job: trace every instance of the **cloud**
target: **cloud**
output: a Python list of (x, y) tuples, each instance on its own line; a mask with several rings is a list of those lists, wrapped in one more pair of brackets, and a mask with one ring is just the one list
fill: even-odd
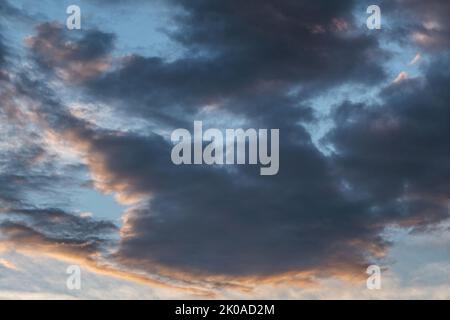
[[(305, 1), (293, 1), (283, 0), (273, 4), (249, 1), (244, 4), (237, 1), (213, 4), (207, 1), (174, 1), (173, 5), (180, 6), (183, 12), (176, 20), (177, 29), (169, 35), (186, 49), (186, 55), (172, 62), (162, 58), (131, 55), (118, 60), (118, 65), (90, 79), (84, 85), (94, 99), (100, 99), (117, 107), (118, 112), (131, 113), (161, 122), (178, 123), (177, 114), (194, 113), (205, 105), (214, 104), (225, 110), (256, 117), (261, 111), (255, 106), (242, 106), (262, 97), (285, 96), (290, 92), (301, 87), (303, 91), (295, 99), (300, 100), (306, 96), (344, 82), (374, 84), (385, 77), (379, 60), (386, 54), (379, 48), (377, 38), (362, 32), (356, 24), (352, 15), (353, 1), (342, 1), (332, 5), (321, 0), (313, 5)], [(314, 32), (320, 27), (323, 33)]]
[[(366, 225), (360, 217), (365, 210), (364, 204), (347, 200), (341, 194), (326, 159), (314, 146), (302, 126), (285, 125), (281, 151), (284, 169), (276, 176), (264, 180), (253, 168), (241, 167), (234, 173), (220, 168), (201, 166), (174, 166), (170, 160), (171, 143), (155, 133), (143, 136), (125, 132), (101, 129), (69, 114), (47, 93), (43, 98), (39, 86), (25, 86), (23, 93), (31, 97), (37, 106), (35, 118), (43, 129), (54, 133), (82, 154), (82, 158), (91, 171), (95, 187), (105, 193), (115, 193), (119, 201), (139, 203), (126, 214), (120, 245), (114, 256), (115, 260), (131, 268), (168, 275), (187, 272), (194, 274), (200, 272), (214, 276), (272, 276), (279, 273), (298, 272), (328, 275), (342, 275), (364, 269), (368, 256), (382, 254), (386, 245), (378, 234), (379, 228)], [(231, 234), (234, 241), (228, 240)], [(284, 115), (278, 121), (284, 120)]]
[(57, 23), (43, 23), (37, 27), (37, 35), (28, 38), (26, 42), (33, 52), (34, 58), (42, 68), (49, 71), (53, 70), (62, 78), (66, 80), (75, 82), (84, 81), (95, 76), (109, 68), (110, 64), (109, 54), (113, 47), (114, 35), (94, 30), (90, 30), (84, 33), (81, 37), (73, 39), (69, 37), (69, 32), (61, 25)]
[(45, 251), (59, 252), (65, 255), (75, 257), (95, 259), (97, 255), (104, 254), (108, 248), (113, 242), (111, 237), (118, 228), (110, 222), (104, 221), (99, 221), (89, 217), (82, 217), (65, 212), (59, 209), (50, 208), (40, 209), (33, 209), (7, 208), (3, 207), (0, 211), (1, 222), (0, 225), (2, 247), (8, 242), (10, 250), (15, 247), (29, 249), (39, 247)]
[(449, 218), (448, 203), (449, 187), (448, 183), (450, 156), (447, 139), (450, 132), (449, 120), (450, 116), (447, 104), (450, 97), (446, 89), (450, 83), (450, 79), (444, 71), (449, 65), (448, 56), (434, 61), (428, 69), (424, 79), (414, 79), (404, 80), (395, 87), (389, 87), (382, 92), (383, 104), (375, 106), (347, 103), (342, 104), (336, 111), (337, 126), (328, 137), (337, 151), (335, 162), (342, 178), (346, 183), (350, 194), (373, 202), (372, 215), (378, 219), (380, 223), (397, 223), (403, 226), (419, 228)]
[(448, 13), (450, 10), (450, 5), (448, 1), (442, 0), (432, 0), (425, 2), (418, 0), (397, 0), (395, 1), (384, 1), (381, 5), (384, 11), (395, 23), (393, 30), (397, 39), (406, 36), (405, 39), (411, 40), (420, 47), (428, 52), (438, 52), (447, 51), (450, 47), (450, 24), (448, 20)]
[[(157, 135), (144, 137), (122, 132), (99, 130), (76, 119), (64, 116), (51, 129), (84, 154), (84, 158), (92, 173), (95, 185), (101, 192), (117, 194), (120, 201), (140, 200), (140, 206), (129, 210), (125, 218), (125, 224), (121, 231), (122, 240), (115, 258), (124, 265), (150, 272), (189, 272), (193, 274), (201, 272), (214, 276), (271, 276), (275, 274), (293, 272), (343, 276), (363, 270), (369, 255), (382, 255), (386, 244), (379, 236), (382, 227), (366, 224), (361, 215), (367, 210), (362, 203), (349, 201), (343, 198), (325, 159), (308, 140), (308, 136), (302, 127), (292, 128), (286, 135), (281, 147), (284, 171), (272, 179), (263, 179), (250, 168), (238, 169), (235, 174), (215, 168), (201, 167), (176, 167), (169, 160), (171, 144)], [(234, 241), (228, 240), (231, 234)]]
[(415, 0), (407, 2), (406, 6), (418, 20), (421, 25), (417, 27), (417, 29), (413, 34), (413, 38), (420, 46), (433, 50), (448, 50), (450, 47), (450, 24), (448, 20), (448, 13), (450, 10), (450, 5), (447, 1), (439, 0), (433, 0), (426, 3), (426, 4), (420, 1)]
[(9, 216), (13, 215), (13, 216), (21, 218), (22, 223), (25, 219), (44, 232), (48, 232), (54, 235), (58, 234), (72, 236), (76, 238), (88, 240), (98, 240), (97, 238), (106, 233), (107, 234), (115, 231), (117, 228), (113, 223), (106, 221), (97, 221), (89, 217), (82, 217), (67, 213), (59, 209), (51, 208), (46, 209), (13, 209), (9, 212)]

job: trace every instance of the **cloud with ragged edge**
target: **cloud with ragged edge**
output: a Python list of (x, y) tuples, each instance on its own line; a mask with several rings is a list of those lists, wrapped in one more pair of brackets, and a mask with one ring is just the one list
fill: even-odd
[[(81, 155), (81, 162), (89, 171), (94, 187), (102, 193), (115, 195), (117, 200), (131, 206), (124, 214), (117, 243), (109, 238), (118, 232), (110, 222), (75, 216), (56, 208), (32, 208), (22, 197), (29, 189), (52, 183), (53, 176), (48, 167), (42, 169), (47, 175), (32, 176), (31, 166), (23, 165), (18, 183), (0, 185), (1, 212), (9, 218), (0, 227), (5, 243), (24, 248), (38, 247), (46, 252), (81, 260), (98, 270), (155, 284), (139, 271), (171, 283), (186, 279), (182, 286), (252, 285), (255, 281), (296, 279), (305, 283), (312, 279), (334, 277), (348, 279), (364, 277), (365, 265), (384, 259), (392, 243), (382, 236), (387, 227), (396, 226), (421, 232), (448, 219), (449, 135), (448, 78), (448, 47), (445, 41), (446, 23), (436, 5), (447, 6), (440, 0), (428, 6), (409, 1), (408, 29), (417, 45), (435, 53), (420, 79), (410, 78), (391, 84), (382, 63), (391, 53), (381, 48), (375, 35), (359, 31), (353, 15), (354, 1), (327, 2), (281, 1), (274, 3), (255, 1), (237, 2), (171, 1), (183, 10), (177, 20), (179, 27), (170, 37), (187, 48), (187, 55), (174, 61), (132, 54), (126, 57), (114, 56), (113, 49), (118, 36), (99, 30), (86, 30), (75, 36), (56, 23), (43, 23), (25, 40), (30, 64), (42, 73), (30, 74), (29, 70), (5, 80), (23, 104), (19, 107), (41, 134), (48, 133), (58, 137)], [(250, 167), (237, 167), (232, 171), (206, 166), (174, 166), (170, 161), (171, 142), (158, 132), (134, 132), (99, 127), (70, 113), (58, 91), (42, 80), (58, 81), (83, 95), (84, 99), (109, 104), (120, 117), (139, 117), (163, 129), (188, 125), (210, 104), (253, 127), (279, 128), (282, 136), (280, 143), (281, 168), (278, 176), (261, 177)], [(334, 153), (325, 156), (313, 142), (305, 125), (317, 122), (318, 118), (306, 99), (342, 84), (385, 87), (379, 91), (380, 104), (344, 102), (335, 107), (331, 116), (335, 125), (321, 141), (333, 146)], [(49, 155), (27, 140), (24, 164), (33, 164), (37, 153), (44, 158)], [(426, 32), (434, 41), (417, 41), (413, 32)], [(11, 166), (0, 177), (0, 181), (14, 181)], [(395, 16), (402, 1), (389, 5), (389, 14)], [(10, 164), (16, 163), (17, 151), (4, 156)], [(103, 267), (104, 259), (115, 267)], [(0, 45), (0, 58), (7, 51)], [(400, 35), (405, 29), (391, 31)], [(430, 19), (440, 26), (431, 25)]]

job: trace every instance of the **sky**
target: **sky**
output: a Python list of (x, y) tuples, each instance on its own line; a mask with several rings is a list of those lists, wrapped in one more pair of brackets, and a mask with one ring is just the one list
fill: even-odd
[[(278, 0), (215, 1), (207, 0), (78, 0), (0, 0), (0, 299), (450, 299), (450, 160), (450, 21), (450, 4), (447, 0), (335, 1)], [(251, 165), (175, 165), (171, 160), (171, 133), (179, 127), (192, 131), (194, 121), (202, 121), (207, 128), (279, 128), (279, 173), (269, 176), (259, 175), (259, 168)], [(375, 4), (381, 8), (381, 29), (368, 29), (366, 7)], [(81, 10), (81, 29), (68, 30), (66, 8), (76, 4)], [(381, 288), (369, 291), (367, 268), (374, 264), (381, 268)], [(67, 286), (69, 266), (80, 267), (80, 288)]]

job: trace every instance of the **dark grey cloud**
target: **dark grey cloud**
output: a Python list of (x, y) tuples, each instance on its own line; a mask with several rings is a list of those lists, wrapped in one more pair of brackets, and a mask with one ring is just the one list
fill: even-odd
[[(450, 130), (448, 102), (448, 58), (444, 57), (430, 66), (424, 81), (412, 80), (387, 88), (382, 92), (383, 104), (378, 106), (368, 106), (346, 103), (337, 109), (335, 116), (336, 127), (328, 137), (338, 153), (326, 159), (311, 145), (308, 134), (302, 128), (285, 126), (280, 151), (282, 167), (278, 176), (260, 178), (249, 168), (239, 168), (236, 175), (213, 169), (193, 167), (172, 167), (157, 156), (168, 155), (170, 151), (154, 150), (142, 140), (129, 137), (115, 138), (122, 143), (98, 139), (91, 149), (102, 153), (106, 170), (113, 176), (137, 188), (132, 192), (152, 194), (152, 198), (147, 207), (136, 209), (127, 219), (130, 235), (123, 238), (119, 253), (122, 260), (136, 265), (157, 264), (197, 272), (242, 275), (314, 270), (319, 273), (332, 272), (346, 264), (345, 269), (353, 270), (388, 250), (389, 244), (380, 236), (387, 226), (398, 226), (420, 230), (425, 230), (449, 218), (448, 203), (450, 166), (450, 152), (447, 139)], [(138, 157), (144, 166), (135, 165)], [(128, 154), (127, 161), (118, 154)]]
[[(37, 241), (46, 246), (59, 245), (77, 248), (77, 252), (81, 254), (83, 250), (88, 249), (86, 255), (94, 249), (99, 252), (101, 248), (111, 243), (109, 237), (116, 234), (118, 228), (110, 222), (96, 220), (90, 217), (82, 217), (54, 208), (40, 208), (36, 203), (35, 195), (47, 197), (61, 197), (60, 186), (76, 185), (73, 178), (61, 174), (57, 174), (50, 168), (42, 168), (36, 164), (35, 159), (46, 153), (41, 149), (35, 149), (31, 146), (24, 146), (14, 153), (1, 154), (0, 161), (1, 172), (0, 177), (0, 232), (2, 236), (2, 242), (10, 240), (12, 244), (32, 246)], [(65, 198), (65, 205), (69, 203), (69, 198)]]
[[(172, 268), (183, 272), (232, 275), (236, 276), (255, 275), (271, 276), (276, 273), (310, 271), (316, 274), (338, 274), (363, 269), (371, 253), (383, 252), (387, 244), (378, 236), (383, 226), (373, 225), (364, 219), (367, 208), (363, 202), (349, 200), (342, 196), (330, 163), (313, 145), (308, 134), (303, 127), (284, 123), (281, 143), (282, 171), (275, 177), (260, 177), (257, 168), (242, 166), (233, 173), (222, 168), (203, 166), (174, 166), (170, 160), (171, 143), (156, 134), (144, 136), (98, 128), (65, 112), (63, 106), (44, 88), (26, 83), (21, 92), (40, 104), (36, 114), (42, 127), (53, 131), (83, 154), (85, 161), (92, 173), (96, 187), (102, 192), (116, 192), (120, 199), (141, 199), (140, 205), (129, 212), (122, 233), (123, 237), (115, 256), (116, 260), (134, 268), (151, 271), (162, 268)], [(276, 121), (280, 124), (291, 114), (282, 112)]]
[(5, 17), (11, 17), (9, 16), (16, 17), (23, 17), (25, 16), (24, 12), (11, 5), (9, 1), (7, 0), (3, 0), (0, 4), (0, 13)]
[[(11, 209), (3, 211), (7, 218), (2, 220), (0, 228), (4, 237), (13, 242), (25, 242), (35, 237), (41, 244), (52, 245), (62, 245), (70, 248), (74, 248), (81, 253), (88, 254), (102, 251), (106, 246), (112, 242), (110, 236), (114, 234), (117, 230), (116, 226), (110, 222), (99, 220), (95, 220), (89, 217), (82, 217), (65, 212), (59, 209), (49, 208), (43, 209)], [(27, 244), (32, 245), (33, 241)]]
[[(338, 264), (346, 264), (351, 268), (366, 263), (365, 254), (369, 247), (383, 250), (385, 244), (378, 236), (379, 227), (372, 225), (363, 219), (366, 208), (362, 203), (349, 201), (342, 197), (326, 161), (308, 140), (308, 136), (302, 128), (286, 136), (281, 147), (283, 170), (275, 177), (260, 177), (255, 169), (242, 167), (234, 175), (222, 169), (203, 166), (174, 166), (169, 159), (171, 144), (157, 136), (143, 137), (90, 130), (79, 126), (71, 127), (66, 124), (60, 134), (70, 139), (74, 145), (81, 145), (87, 155), (88, 163), (95, 176), (99, 176), (103, 187), (130, 197), (137, 195), (150, 195), (152, 199), (128, 215), (124, 236), (116, 259), (140, 268), (170, 267), (184, 271), (234, 275), (269, 275), (280, 272), (297, 271), (340, 272), (332, 267)], [(355, 247), (353, 241), (358, 241), (360, 245)]]
[(424, 2), (415, 0), (408, 4), (409, 8), (422, 24), (423, 25), (417, 27), (417, 31), (413, 35), (413, 39), (420, 45), (425, 48), (432, 50), (448, 50), (450, 47), (450, 23), (448, 17), (450, 13), (450, 4), (448, 1), (438, 0), (429, 1), (425, 4)]
[(445, 0), (432, 0), (428, 1), (412, 0), (397, 0), (393, 1), (381, 1), (380, 5), (384, 13), (390, 20), (388, 31), (395, 40), (409, 45), (412, 41), (416, 44), (423, 50), (430, 52), (447, 51), (450, 47), (450, 25), (448, 17), (450, 13), (450, 3)]
[(109, 221), (97, 220), (87, 216), (83, 217), (68, 213), (60, 209), (54, 208), (47, 208), (45, 209), (14, 209), (8, 214), (10, 216), (21, 218), (22, 221), (26, 221), (42, 231), (50, 234), (62, 236), (66, 235), (77, 239), (94, 240), (103, 235), (117, 230), (117, 227)]
[[(72, 177), (79, 168), (68, 166), (58, 166), (56, 156), (49, 153), (43, 140), (43, 133), (37, 129), (33, 119), (29, 118), (30, 112), (37, 111), (30, 106), (29, 99), (43, 102), (48, 110), (55, 105), (48, 95), (50, 91), (46, 84), (36, 80), (30, 80), (34, 76), (29, 72), (20, 73), (12, 61), (4, 66), (4, 71), (13, 75), (0, 78), (0, 120), (3, 136), (0, 157), (0, 226), (1, 244), (7, 243), (8, 247), (21, 246), (30, 247), (37, 246), (43, 249), (58, 248), (62, 253), (66, 253), (74, 256), (85, 257), (91, 254), (99, 253), (111, 243), (111, 237), (117, 234), (117, 228), (113, 223), (72, 214), (61, 209), (41, 207), (38, 203), (37, 198), (54, 204), (63, 194), (63, 187), (77, 187), (84, 180)], [(68, 206), (71, 198), (66, 196), (64, 205)]]
[[(0, 92), (0, 119), (2, 134), (4, 138), (1, 142), (0, 165), (0, 207), (7, 208), (22, 208), (30, 205), (30, 194), (40, 194), (55, 198), (62, 186), (76, 185), (75, 179), (68, 176), (75, 171), (66, 166), (64, 175), (59, 169), (65, 166), (58, 166), (55, 155), (49, 154), (44, 145), (42, 134), (31, 122), (26, 113), (25, 101), (19, 84), (7, 76), (0, 80), (1, 87)], [(5, 72), (11, 72), (9, 63), (5, 68)]]
[(77, 257), (83, 259), (87, 257), (94, 256), (101, 251), (105, 244), (100, 238), (82, 239), (78, 239), (71, 237), (57, 237), (46, 234), (37, 230), (37, 229), (27, 225), (22, 222), (8, 221), (0, 223), (0, 230), (3, 236), (2, 243), (9, 243), (11, 247), (17, 247), (30, 249), (34, 247), (42, 250), (43, 254), (47, 250), (54, 254), (62, 254), (68, 257), (76, 258)]

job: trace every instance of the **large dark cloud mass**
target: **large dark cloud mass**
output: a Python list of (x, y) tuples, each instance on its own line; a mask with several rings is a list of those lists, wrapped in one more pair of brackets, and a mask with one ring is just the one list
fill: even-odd
[[(257, 168), (250, 166), (221, 167), (215, 166), (174, 166), (170, 159), (171, 142), (153, 132), (136, 133), (102, 128), (67, 111), (49, 84), (37, 85), (24, 74), (18, 81), (17, 92), (33, 101), (34, 121), (47, 132), (51, 132), (80, 152), (92, 175), (93, 185), (103, 193), (115, 193), (121, 202), (135, 204), (125, 214), (120, 243), (113, 257), (124, 264), (148, 271), (173, 270), (198, 274), (235, 276), (272, 275), (287, 272), (315, 275), (364, 274), (364, 266), (385, 254), (390, 244), (381, 236), (388, 226), (395, 225), (421, 231), (448, 218), (449, 168), (449, 59), (444, 38), (439, 38), (439, 54), (430, 58), (431, 64), (423, 67), (423, 77), (388, 85), (383, 66), (390, 53), (380, 48), (377, 36), (360, 29), (354, 18), (355, 1), (242, 1), (174, 0), (169, 3), (180, 8), (176, 30), (169, 35), (187, 50), (184, 56), (170, 62), (164, 58), (132, 55), (111, 60), (115, 36), (101, 31), (84, 31), (77, 38), (55, 23), (41, 24), (27, 43), (30, 57), (49, 77), (53, 75), (83, 94), (86, 100), (110, 104), (122, 116), (138, 116), (162, 129), (172, 126), (191, 126), (193, 118), (201, 120), (203, 106), (217, 106), (208, 116), (224, 111), (253, 128), (280, 128), (280, 170), (277, 176), (259, 176)], [(313, 142), (305, 124), (315, 124), (318, 119), (307, 99), (344, 85), (364, 88), (381, 87), (378, 104), (347, 102), (339, 104), (332, 113), (333, 128), (322, 141), (333, 146), (334, 153), (325, 156)], [(58, 220), (86, 242), (98, 231), (114, 229), (108, 224), (69, 216), (55, 209), (35, 210), (21, 208), (14, 213), (50, 228), (48, 221)], [(442, 24), (445, 33), (446, 21), (434, 5), (447, 6), (437, 1), (422, 10), (419, 2), (411, 0), (409, 10), (421, 21), (432, 18)], [(26, 232), (10, 222), (1, 227), (14, 236)], [(1, 185), (1, 197), (13, 198), (13, 192)], [(389, 13), (395, 14), (399, 2), (389, 6)], [(9, 177), (0, 175), (0, 181)]]
[(379, 215), (380, 220), (395, 218), (395, 212), (403, 216), (405, 225), (418, 226), (428, 224), (448, 217), (448, 206), (446, 200), (450, 191), (448, 181), (450, 174), (450, 150), (448, 142), (450, 131), (450, 110), (448, 106), (450, 78), (448, 73), (449, 61), (448, 56), (434, 62), (429, 68), (424, 79), (411, 79), (383, 90), (383, 104), (378, 106), (368, 106), (345, 103), (336, 110), (337, 128), (330, 133), (328, 138), (334, 143), (338, 153), (334, 159), (341, 175), (349, 183), (349, 187), (362, 198), (373, 200), (374, 214)]

